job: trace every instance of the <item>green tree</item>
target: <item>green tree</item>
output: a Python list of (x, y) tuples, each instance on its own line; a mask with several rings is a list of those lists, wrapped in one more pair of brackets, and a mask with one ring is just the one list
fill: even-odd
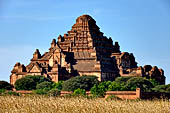
[(79, 89), (74, 90), (73, 95), (77, 95), (84, 96), (86, 95), (86, 90), (84, 89), (77, 88)]
[(17, 91), (18, 90), (31, 90), (36, 89), (36, 86), (42, 82), (46, 81), (51, 82), (53, 82), (51, 80), (43, 76), (37, 76), (39, 75), (35, 76), (27, 75), (29, 76), (22, 77), (22, 78), (17, 80), (14, 85)]
[(117, 77), (115, 80), (115, 82), (120, 83), (126, 83), (128, 80), (132, 78), (133, 77)]
[(152, 87), (152, 91), (157, 92), (165, 92), (170, 93), (170, 84), (166, 85), (158, 85), (153, 88)]
[(0, 81), (0, 89), (12, 90), (13, 86), (9, 83), (5, 81)]
[(160, 85), (160, 83), (154, 79), (148, 79), (152, 84), (154, 87)]
[(62, 89), (62, 87), (63, 81), (59, 81), (56, 83), (55, 81), (52, 85), (53, 90), (54, 89), (58, 89), (60, 92)]
[(126, 83), (113, 81), (108, 87), (108, 90), (111, 91), (123, 91), (127, 90), (126, 85)]
[(93, 88), (94, 84), (98, 84), (99, 82), (96, 76), (76, 76), (78, 77), (73, 77), (66, 81), (64, 81), (64, 83), (62, 85), (63, 89), (62, 87), (62, 90), (69, 91), (73, 91), (79, 88), (82, 89), (86, 89), (84, 90), (89, 91), (91, 88), (92, 86)]
[(52, 82), (51, 82), (46, 81), (42, 82), (36, 86), (36, 89), (44, 89), (48, 90), (52, 89)]
[(102, 97), (105, 95), (106, 90), (104, 85), (102, 84), (98, 84), (100, 85), (95, 84), (91, 89), (90, 91), (93, 96), (97, 96)]
[(135, 88), (139, 88), (143, 91), (152, 91), (150, 90), (154, 87), (152, 83), (148, 80), (142, 77), (132, 77), (134, 78), (130, 78), (126, 83), (126, 87), (128, 90), (132, 90), (133, 91), (137, 89)]
[(24, 77), (20, 79), (19, 79), (15, 82), (15, 86), (16, 90), (30, 90), (35, 89), (36, 85), (36, 84), (33, 79)]

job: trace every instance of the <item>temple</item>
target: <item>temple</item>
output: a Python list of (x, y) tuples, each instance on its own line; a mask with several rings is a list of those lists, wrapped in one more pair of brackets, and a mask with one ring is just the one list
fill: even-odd
[(97, 76), (100, 81), (114, 80), (116, 77), (123, 76), (138, 76), (155, 79), (162, 84), (165, 84), (165, 80), (164, 71), (155, 66), (145, 65), (144, 67), (138, 66), (134, 56), (132, 53), (124, 52), (120, 52), (120, 47), (118, 42), (113, 42), (112, 38), (108, 38), (104, 36), (102, 32), (100, 32), (100, 28), (96, 25), (96, 21), (92, 17), (88, 15), (82, 15), (76, 19), (76, 23), (73, 25), (71, 30), (67, 32), (64, 36), (59, 35), (57, 41), (54, 39), (52, 40), (51, 45), (48, 52), (45, 52), (42, 56), (38, 49), (36, 49), (32, 59), (30, 63), (26, 66), (17, 62), (11, 72), (10, 81), (11, 84), (14, 84), (16, 80), (22, 77), (29, 75), (41, 75), (49, 78), (53, 81), (57, 82), (60, 80), (66, 80), (74, 76), (91, 75)]

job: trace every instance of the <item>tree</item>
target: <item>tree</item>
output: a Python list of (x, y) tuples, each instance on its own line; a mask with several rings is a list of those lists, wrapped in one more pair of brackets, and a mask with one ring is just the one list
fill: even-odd
[(120, 83), (124, 83), (128, 81), (128, 80), (132, 78), (133, 77), (117, 77), (115, 80), (115, 82)]
[(152, 84), (154, 87), (160, 85), (160, 83), (154, 79), (148, 79)]
[(127, 90), (126, 85), (126, 83), (113, 81), (108, 87), (108, 90), (111, 91), (123, 91)]
[(52, 85), (53, 90), (54, 89), (58, 89), (60, 92), (62, 89), (62, 87), (63, 81), (59, 81), (56, 83), (55, 81)]
[(90, 91), (93, 96), (97, 96), (102, 97), (105, 95), (106, 90), (104, 85), (102, 84), (98, 84), (100, 85), (95, 84), (91, 89)]
[(16, 90), (30, 90), (35, 89), (36, 85), (36, 84), (33, 79), (25, 77), (24, 77), (20, 79), (19, 79), (16, 81), (14, 87), (15, 85)]
[(37, 76), (39, 75), (35, 76), (27, 75), (29, 76), (22, 77), (22, 78), (17, 80), (14, 85), (17, 91), (18, 90), (31, 90), (36, 89), (36, 86), (42, 82), (46, 81), (49, 82), (53, 82), (49, 80), (51, 79), (49, 79), (43, 76)]
[(84, 90), (89, 91), (91, 88), (92, 86), (93, 88), (94, 84), (98, 84), (99, 82), (96, 76), (76, 76), (78, 77), (73, 77), (66, 81), (63, 81), (65, 82), (61, 85), (63, 86), (62, 90), (69, 91), (73, 91), (79, 88), (82, 89), (86, 89)]
[(165, 92), (170, 93), (170, 84), (166, 85), (158, 85), (151, 89), (155, 92)]
[(36, 86), (36, 89), (44, 89), (48, 90), (52, 89), (52, 82), (51, 82), (46, 81), (42, 82)]
[(95, 84), (90, 90), (91, 93), (95, 96), (99, 96), (103, 97), (104, 96), (106, 91), (108, 91), (109, 86), (113, 83), (110, 81), (104, 81), (106, 82), (102, 82), (99, 84)]
[(73, 95), (84, 96), (86, 95), (86, 91), (83, 89), (77, 88), (79, 89), (74, 90)]
[(0, 81), (0, 89), (12, 90), (13, 86), (9, 83), (5, 81)]
[(142, 77), (132, 77), (134, 78), (130, 78), (126, 83), (126, 87), (128, 90), (132, 90), (133, 91), (137, 89), (135, 88), (139, 88), (143, 91), (150, 91), (152, 87), (153, 88), (154, 87), (150, 81)]

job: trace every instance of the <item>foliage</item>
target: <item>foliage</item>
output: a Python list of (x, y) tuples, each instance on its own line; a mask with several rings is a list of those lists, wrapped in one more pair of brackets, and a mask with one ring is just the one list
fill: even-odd
[(85, 96), (86, 94), (86, 90), (78, 88), (79, 89), (74, 90), (73, 95)]
[(59, 81), (56, 83), (55, 81), (52, 85), (52, 88), (55, 89), (57, 89), (61, 91), (62, 89), (62, 87), (63, 81)]
[(126, 91), (127, 90), (126, 85), (126, 84), (122, 82), (117, 82), (115, 81), (111, 83), (108, 88), (109, 91)]
[(50, 79), (47, 78), (43, 76), (37, 76), (39, 75), (35, 76), (28, 75), (28, 76), (22, 78), (17, 80), (17, 82), (16, 80), (14, 87), (15, 85), (16, 90), (31, 90), (36, 89), (37, 84), (40, 84), (42, 82), (46, 82), (44, 81), (51, 82)]
[(60, 90), (54, 89), (50, 89), (52, 90), (48, 91), (47, 95), (48, 93), (48, 96), (60, 96), (61, 93)]
[(5, 94), (9, 95), (18, 96), (20, 96), (20, 93), (15, 92), (11, 91), (9, 91)]
[(160, 83), (154, 79), (148, 79), (152, 84), (154, 87), (160, 85)]
[(86, 89), (84, 90), (89, 91), (94, 84), (98, 84), (99, 82), (96, 76), (76, 76), (78, 77), (73, 77), (66, 81), (61, 85), (63, 86), (62, 90), (69, 91), (73, 91), (79, 88), (82, 89)]
[(13, 86), (9, 83), (5, 81), (0, 81), (0, 89), (12, 90)]
[(27, 76), (26, 77), (26, 78), (30, 78), (33, 79), (36, 84), (36, 85), (46, 81), (48, 82), (52, 82), (50, 79), (45, 77), (41, 75), (31, 76), (33, 75), (29, 75)]
[(126, 86), (125, 87), (129, 90), (133, 91), (137, 89), (135, 88), (139, 88), (143, 91), (148, 91), (152, 90), (150, 89), (154, 87), (153, 86), (152, 83), (148, 80), (141, 77), (132, 77), (134, 78), (130, 78), (126, 83)]
[(24, 77), (20, 79), (19, 79), (16, 81), (14, 87), (15, 85), (16, 90), (30, 90), (35, 89), (36, 85), (36, 84), (33, 79), (25, 77)]
[(99, 97), (97, 96), (102, 97), (106, 94), (105, 93), (108, 89), (109, 85), (113, 84), (112, 83), (111, 81), (106, 81), (104, 82), (99, 83), (101, 84), (96, 84), (90, 89), (92, 90), (90, 90), (93, 95), (94, 96), (96, 96)]
[(156, 86), (153, 88), (151, 89), (155, 92), (165, 92), (170, 93), (170, 84), (166, 85), (160, 85)]
[(105, 94), (105, 90), (106, 92), (104, 85), (100, 85), (99, 83), (99, 85), (95, 84), (91, 89), (90, 91), (93, 96), (99, 97), (103, 97)]
[(50, 90), (52, 87), (52, 82), (44, 81), (46, 82), (42, 82), (36, 86), (36, 89), (45, 89)]
[(47, 94), (48, 90), (44, 89), (38, 89), (34, 90), (34, 93), (40, 95), (42, 95)]
[(115, 80), (115, 82), (120, 83), (126, 83), (128, 80), (132, 78), (133, 77), (117, 77)]
[(0, 89), (0, 94), (3, 94), (7, 91), (5, 89)]

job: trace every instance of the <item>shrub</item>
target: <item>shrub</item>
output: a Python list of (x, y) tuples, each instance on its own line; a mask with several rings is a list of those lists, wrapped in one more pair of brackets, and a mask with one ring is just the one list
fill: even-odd
[(121, 82), (117, 82), (116, 81), (112, 82), (108, 87), (108, 90), (111, 91), (126, 91), (127, 90), (126, 85), (126, 83)]
[(8, 95), (19, 96), (22, 94), (16, 92), (10, 91), (9, 90), (6, 94)]
[(153, 86), (152, 83), (148, 80), (141, 77), (132, 77), (134, 78), (130, 78), (126, 83), (126, 87), (128, 90), (135, 91), (137, 87), (138, 88), (139, 88), (143, 91), (148, 91), (152, 90), (150, 89), (154, 87)]
[(47, 95), (48, 93), (48, 96), (60, 96), (61, 93), (60, 90), (54, 89), (50, 89), (52, 90), (48, 91)]
[(36, 89), (37, 84), (41, 84), (40, 83), (45, 81), (50, 82), (51, 82), (50, 79), (47, 78), (43, 76), (37, 76), (39, 75), (35, 76), (31, 76), (29, 75), (27, 76), (22, 78), (17, 80), (17, 82), (16, 80), (14, 87), (15, 85), (16, 90), (31, 90)]
[(33, 93), (39, 94), (37, 95), (42, 95), (47, 94), (48, 91), (44, 89), (37, 89), (33, 91), (35, 92)]
[(33, 79), (25, 77), (24, 77), (20, 79), (19, 79), (15, 82), (15, 86), (16, 90), (30, 90), (35, 89), (36, 85), (36, 84)]
[(170, 93), (170, 87), (167, 87), (166, 90), (167, 93)]
[(48, 82), (52, 82), (50, 79), (45, 77), (41, 75), (38, 75), (34, 76), (29, 75), (25, 77), (28, 78), (33, 79), (36, 84), (36, 85), (46, 81)]
[(105, 93), (108, 89), (109, 85), (113, 84), (112, 83), (111, 81), (104, 81), (106, 82), (102, 82), (99, 84), (98, 85), (96, 84), (90, 89), (92, 90), (90, 90), (93, 95), (94, 96), (98, 97), (102, 97), (106, 94)]
[(0, 94), (3, 94), (7, 91), (5, 89), (0, 89)]
[(166, 85), (161, 85), (155, 86), (153, 89), (152, 87), (152, 91), (157, 92), (165, 92), (170, 93), (170, 84)]
[(0, 81), (0, 89), (12, 90), (13, 86), (9, 83), (5, 81)]
[(86, 89), (84, 90), (89, 91), (91, 88), (92, 86), (93, 88), (94, 84), (98, 84), (100, 82), (98, 81), (96, 76), (76, 76), (78, 77), (73, 77), (66, 81), (61, 85), (63, 86), (62, 90), (69, 91), (73, 91), (79, 88), (82, 89)]
[(100, 85), (95, 84), (91, 89), (90, 91), (93, 96), (99, 97), (103, 97), (105, 94), (106, 90), (104, 85), (102, 84), (98, 84)]
[(42, 82), (36, 86), (36, 89), (45, 89), (50, 90), (52, 87), (52, 82), (44, 81), (46, 82)]
[(160, 85), (160, 83), (154, 79), (148, 79), (152, 84), (154, 87)]
[(115, 80), (115, 82), (121, 83), (125, 83), (130, 79), (133, 77), (117, 77)]
[(79, 89), (74, 90), (73, 95), (77, 95), (84, 96), (86, 95), (86, 91), (83, 89), (77, 88)]
[(59, 81), (59, 82), (56, 83), (55, 81), (52, 85), (53, 90), (54, 89), (57, 89), (61, 91), (62, 89), (62, 85), (63, 81)]

